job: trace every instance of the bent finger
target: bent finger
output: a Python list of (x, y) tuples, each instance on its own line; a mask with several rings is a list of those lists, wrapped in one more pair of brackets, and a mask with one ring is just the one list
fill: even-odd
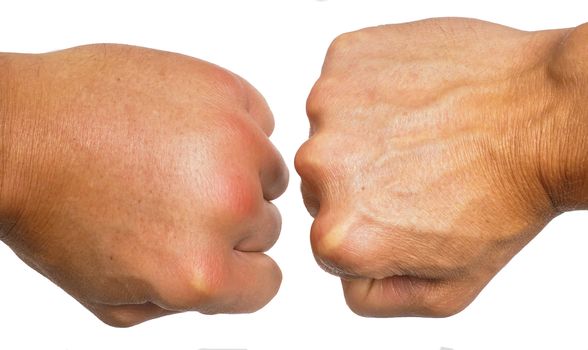
[(223, 285), (216, 295), (216, 299), (219, 306), (218, 309), (204, 310), (203, 313), (250, 313), (258, 310), (267, 304), (277, 293), (281, 284), (282, 276), (280, 269), (274, 261), (268, 256), (262, 253), (246, 253), (235, 250), (233, 250), (230, 256), (223, 280)]
[(234, 249), (243, 252), (264, 252), (270, 249), (275, 244), (279, 237), (282, 222), (280, 213), (276, 206), (269, 202), (263, 201), (259, 215), (257, 215), (251, 224), (247, 225), (245, 237), (241, 238), (236, 244)]
[(289, 181), (289, 171), (281, 155), (275, 147), (275, 146), (268, 141), (268, 144), (262, 152), (261, 157), (261, 161), (260, 180), (264, 199), (270, 201), (279, 197), (286, 191)]
[(448, 317), (461, 311), (471, 302), (477, 293), (471, 294), (472, 288), (460, 288), (453, 282), (426, 279), (410, 276), (394, 276), (381, 279), (356, 279), (350, 280), (342, 279), (343, 290), (347, 304), (353, 312), (359, 315), (369, 317), (388, 317), (411, 316), (438, 317)]

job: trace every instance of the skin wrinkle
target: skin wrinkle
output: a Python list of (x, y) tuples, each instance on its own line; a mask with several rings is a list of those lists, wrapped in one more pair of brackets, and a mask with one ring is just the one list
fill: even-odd
[[(554, 183), (574, 187), (570, 169), (577, 169), (576, 147), (566, 139), (571, 118), (569, 105), (577, 105), (574, 95), (564, 90), (574, 79), (566, 78), (554, 85), (550, 76), (566, 77), (571, 66), (562, 64), (559, 70), (553, 69), (554, 51), (562, 49), (560, 42), (569, 30), (526, 32), (482, 21), (455, 18), (430, 20), (369, 28), (339, 36), (329, 48), (321, 76), (311, 92), (307, 106), (313, 133), (296, 156), (296, 168), (306, 185), (302, 194), (316, 212), (311, 237), (315, 258), (331, 272), (342, 275), (346, 301), (353, 311), (363, 316), (449, 316), (464, 309), (504, 265), (519, 251), (558, 213), (550, 196), (567, 192), (553, 191)], [(566, 56), (559, 52), (556, 61), (563, 61)], [(326, 247), (324, 239), (330, 236), (332, 240)], [(563, 155), (565, 149), (575, 150)]]

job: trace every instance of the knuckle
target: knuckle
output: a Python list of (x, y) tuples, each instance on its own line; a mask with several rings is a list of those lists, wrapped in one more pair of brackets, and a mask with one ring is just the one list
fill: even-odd
[[(199, 261), (195, 262), (193, 266), (184, 267), (174, 271), (176, 276), (173, 282), (166, 284), (159, 294), (160, 298), (166, 309), (177, 311), (186, 311), (190, 310), (205, 311), (211, 309), (211, 305), (214, 305), (222, 291), (223, 278), (223, 262), (211, 252), (205, 257), (199, 255)], [(186, 260), (181, 263), (186, 265)]]
[(306, 105), (306, 111), (312, 128), (316, 127), (322, 119), (321, 117), (325, 115), (335, 104), (335, 97), (337, 94), (337, 87), (340, 81), (335, 77), (327, 75), (323, 75), (313, 86), (307, 98)]
[(324, 138), (322, 136), (314, 135), (311, 139), (307, 140), (298, 150), (295, 157), (295, 169), (301, 177), (311, 183), (317, 182), (317, 177), (321, 177), (331, 170), (335, 160), (329, 146), (324, 142)]
[(187, 277), (187, 281), (186, 281), (190, 297), (196, 307), (203, 312), (211, 310), (211, 305), (214, 305), (216, 301), (222, 293), (222, 289), (224, 276), (222, 269), (218, 269), (211, 267), (204, 269), (198, 268), (193, 269)]
[(312, 125), (317, 116), (321, 115), (323, 111), (323, 106), (324, 98), (320, 95), (324, 92), (317, 85), (318, 81), (313, 87), (310, 93), (307, 98), (306, 105), (306, 112), (312, 127)]
[(366, 40), (371, 36), (373, 32), (373, 28), (366, 28), (360, 30), (344, 33), (337, 36), (332, 42), (328, 49), (327, 54), (327, 58), (335, 58), (335, 59), (352, 54), (357, 51), (359, 53), (358, 49), (362, 43)]
[(230, 96), (240, 97), (244, 98), (245, 94), (245, 88), (241, 80), (238, 76), (231, 72), (223, 68), (216, 66), (212, 66), (210, 73), (213, 82), (216, 89), (218, 89), (221, 95)]
[(332, 42), (329, 47), (327, 55), (328, 56), (338, 55), (346, 52), (353, 46), (357, 39), (358, 32), (347, 32), (349, 33), (344, 33), (337, 36)]
[(315, 144), (317, 143), (310, 139), (301, 145), (295, 155), (294, 164), (295, 168), (299, 175), (303, 176), (307, 174), (308, 168), (317, 167), (315, 148), (316, 148)]
[(379, 264), (376, 254), (367, 254), (368, 252), (364, 245), (354, 244), (357, 240), (354, 232), (355, 223), (352, 221), (342, 221), (331, 225), (325, 224), (321, 219), (323, 218), (317, 218), (311, 230), (311, 241), (314, 253), (318, 263), (323, 269), (332, 274), (342, 277), (372, 277)]

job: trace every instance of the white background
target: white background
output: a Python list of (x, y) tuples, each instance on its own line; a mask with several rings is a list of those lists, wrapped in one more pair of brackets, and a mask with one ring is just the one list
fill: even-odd
[(0, 51), (41, 52), (94, 42), (112, 42), (132, 44), (179, 52), (214, 62), (244, 76), (265, 95), (275, 114), (277, 126), (272, 139), (282, 152), (291, 169), (291, 187), (276, 203), (283, 213), (283, 229), (280, 241), (270, 253), (282, 268), (285, 277), (279, 294), (266, 308), (252, 315), (211, 316), (189, 313), (162, 318), (128, 329), (115, 329), (104, 325), (65, 293), (19, 261), (7, 247), (0, 243), (0, 349), (191, 349), (210, 348), (271, 349), (451, 349), (588, 349), (586, 314), (588, 310), (587, 249), (588, 214), (584, 212), (568, 213), (557, 218), (496, 277), (466, 311), (447, 319), (365, 319), (352, 314), (345, 305), (338, 279), (325, 273), (314, 263), (309, 244), (310, 217), (305, 212), (298, 189), (299, 181), (292, 166), (295, 150), (306, 138), (308, 126), (304, 110), (306, 95), (318, 75), (327, 46), (337, 34), (367, 26), (442, 16), (460, 16), (475, 17), (528, 30), (574, 26), (588, 20), (585, 1), (415, 1), (269, 0), (211, 1), (95, 1), (0, 1)]

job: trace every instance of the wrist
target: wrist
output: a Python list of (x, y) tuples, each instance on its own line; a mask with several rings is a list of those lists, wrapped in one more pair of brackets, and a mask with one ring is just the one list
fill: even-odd
[(560, 211), (565, 211), (588, 208), (588, 25), (583, 25), (568, 31), (554, 53), (548, 69), (551, 82), (557, 92), (556, 98), (561, 102), (559, 112), (546, 125), (545, 132), (550, 135), (547, 142), (543, 146), (541, 150), (542, 166), (542, 176), (548, 192), (556, 208)]
[(19, 109), (17, 106), (19, 78), (16, 72), (16, 62), (19, 55), (0, 53), (0, 240), (4, 240), (17, 222), (20, 216), (23, 207), (24, 197), (24, 193), (22, 190), (22, 185), (25, 181), (19, 176), (19, 170), (18, 161), (20, 152), (17, 147), (16, 139), (20, 137), (17, 133), (18, 128), (15, 123)]

